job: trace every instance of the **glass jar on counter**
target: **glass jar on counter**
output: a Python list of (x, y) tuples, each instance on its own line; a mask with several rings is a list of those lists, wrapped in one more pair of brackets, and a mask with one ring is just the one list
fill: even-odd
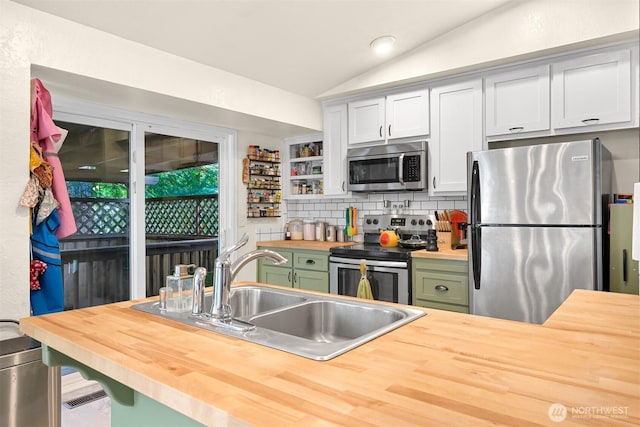
[(307, 220), (304, 220), (304, 229), (303, 236), (304, 240), (308, 240), (311, 241), (315, 240), (315, 229), (316, 225), (314, 220), (309, 219), (305, 219)]
[(291, 237), (291, 240), (303, 240), (303, 221), (299, 220), (300, 219), (296, 219), (289, 222), (289, 229)]

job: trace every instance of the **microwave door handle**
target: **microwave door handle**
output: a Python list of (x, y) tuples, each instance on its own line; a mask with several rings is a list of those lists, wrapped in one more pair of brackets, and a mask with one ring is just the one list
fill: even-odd
[(403, 179), (403, 171), (404, 163), (405, 153), (403, 153), (399, 155), (399, 166), (398, 170), (399, 178), (399, 183), (402, 185), (406, 184), (405, 183)]

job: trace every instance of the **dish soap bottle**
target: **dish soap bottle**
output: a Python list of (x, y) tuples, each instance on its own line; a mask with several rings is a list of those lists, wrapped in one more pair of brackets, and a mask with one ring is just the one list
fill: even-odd
[(174, 267), (174, 274), (166, 277), (166, 286), (168, 289), (168, 293), (166, 305), (166, 310), (169, 312), (184, 312), (191, 311), (193, 302), (193, 292), (194, 278), (192, 274), (189, 274), (189, 268), (195, 269), (195, 264), (191, 264), (187, 265), (183, 264), (179, 264)]

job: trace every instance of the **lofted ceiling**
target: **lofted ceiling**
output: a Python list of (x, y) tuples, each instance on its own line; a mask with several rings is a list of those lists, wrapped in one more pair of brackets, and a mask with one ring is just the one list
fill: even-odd
[[(414, 49), (427, 42), (512, 0), (183, 0), (12, 0), (18, 3), (179, 56), (301, 95), (315, 98), (346, 81)], [(374, 55), (368, 47), (373, 38), (391, 34), (397, 38), (394, 53), (383, 57)]]

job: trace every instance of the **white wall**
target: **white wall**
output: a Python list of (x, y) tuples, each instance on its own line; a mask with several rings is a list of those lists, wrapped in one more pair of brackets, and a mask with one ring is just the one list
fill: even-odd
[(441, 36), (406, 54), (337, 86), (321, 95), (322, 98), (334, 98), (392, 85), (436, 78), (444, 75), (469, 71), (566, 51), (602, 43), (606, 41), (617, 41), (631, 37), (638, 37), (639, 21), (639, 0), (527, 0), (509, 2), (504, 6)]

